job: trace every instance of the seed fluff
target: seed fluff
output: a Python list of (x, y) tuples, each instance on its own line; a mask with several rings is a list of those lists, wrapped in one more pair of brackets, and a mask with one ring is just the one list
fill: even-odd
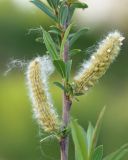
[(89, 60), (86, 63), (86, 61), (83, 63), (81, 68), (79, 72), (74, 78), (75, 88), (75, 92), (80, 93), (84, 93), (89, 90), (90, 87), (94, 86), (94, 85), (97, 81), (100, 78), (104, 75), (106, 71), (109, 67), (110, 65), (115, 59), (118, 55), (122, 44), (122, 42), (124, 39), (120, 32), (116, 31), (115, 32), (109, 33), (107, 37), (101, 42), (99, 44), (97, 51), (93, 53)]
[(48, 91), (48, 77), (53, 73), (54, 69), (54, 67), (51, 60), (48, 56), (42, 56), (44, 57), (38, 57), (33, 60), (33, 62), (32, 60), (28, 66), (27, 73), (27, 81), (30, 94), (30, 98), (33, 104), (33, 108), (34, 114), (38, 122), (44, 130), (44, 131), (49, 132), (54, 132), (57, 130), (58, 130), (59, 123), (58, 116), (53, 106), (50, 95)]

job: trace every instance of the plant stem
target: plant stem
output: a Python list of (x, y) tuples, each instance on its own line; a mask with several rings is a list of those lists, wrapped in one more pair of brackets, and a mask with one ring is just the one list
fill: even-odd
[(66, 138), (61, 138), (60, 142), (61, 156), (61, 160), (68, 160), (68, 145), (69, 141), (68, 143), (69, 139), (68, 137), (64, 137)]
[[(72, 103), (68, 95), (66, 95), (65, 91), (63, 94), (63, 111), (62, 115), (63, 123), (63, 128), (67, 128), (68, 124), (69, 124), (70, 114), (70, 110)], [(67, 135), (63, 137), (62, 136), (60, 141), (61, 155), (61, 160), (68, 160), (68, 154), (69, 140), (69, 136)], [(63, 58), (64, 62), (67, 62), (68, 58), (69, 45), (68, 40), (65, 45), (64, 50)]]
[[(68, 96), (64, 90), (63, 97), (63, 109), (62, 116), (63, 124), (63, 128), (61, 129), (66, 129), (68, 126), (70, 118), (70, 109), (72, 104), (72, 100), (71, 102), (69, 95)], [(69, 137), (67, 134), (62, 137), (61, 138), (60, 142), (61, 156), (61, 160), (68, 160), (68, 156), (69, 144)], [(69, 43), (68, 38), (67, 40), (64, 47), (63, 60), (66, 63), (69, 59)], [(63, 27), (64, 27), (65, 30), (65, 32), (68, 26), (70, 24), (66, 21)], [(63, 84), (64, 82), (64, 86), (66, 86), (68, 82), (67, 81), (65, 82), (64, 80)]]

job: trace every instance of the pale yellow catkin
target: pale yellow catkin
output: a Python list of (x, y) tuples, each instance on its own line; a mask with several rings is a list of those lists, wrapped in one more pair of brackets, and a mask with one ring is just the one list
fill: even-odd
[(32, 101), (33, 105), (34, 113), (36, 118), (41, 126), (44, 130), (44, 131), (49, 132), (54, 132), (58, 130), (59, 123), (58, 116), (54, 109), (52, 104), (49, 99), (49, 94), (47, 88), (47, 76), (45, 72), (51, 64), (48, 64), (46, 67), (46, 62), (43, 65), (43, 61), (45, 61), (47, 60), (47, 57), (42, 58), (42, 59), (38, 57), (29, 64), (27, 74), (28, 87), (30, 91), (30, 97)]
[(90, 87), (94, 86), (94, 85), (101, 76), (104, 75), (104, 74), (109, 67), (110, 65), (117, 56), (119, 53), (122, 43), (122, 42), (124, 39), (124, 37), (118, 31), (114, 31), (116, 32), (109, 33), (107, 37), (100, 43), (98, 48), (96, 52), (92, 54), (92, 55), (89, 61), (83, 63), (82, 67), (79, 72), (74, 79), (75, 87), (76, 85), (75, 91), (78, 93), (85, 93)]

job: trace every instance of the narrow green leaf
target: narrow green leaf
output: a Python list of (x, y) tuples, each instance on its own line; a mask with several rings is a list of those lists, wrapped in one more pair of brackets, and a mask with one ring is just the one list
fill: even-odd
[(81, 160), (77, 151), (76, 149), (75, 152), (75, 160)]
[(89, 158), (91, 158), (94, 152), (95, 147), (97, 143), (98, 138), (101, 126), (103, 118), (103, 117), (106, 107), (104, 107), (101, 112), (96, 123), (93, 133), (92, 138), (92, 142), (90, 147)]
[(82, 127), (74, 120), (72, 120), (71, 123), (71, 129), (73, 140), (75, 147), (75, 152), (77, 152), (76, 155), (77, 156), (76, 159), (79, 160), (84, 160), (88, 159), (87, 147), (86, 134), (86, 133)]
[(66, 30), (66, 31), (63, 38), (61, 45), (60, 51), (60, 55), (62, 55), (64, 51), (64, 47), (67, 40), (68, 36), (73, 24), (70, 24)]
[(57, 20), (56, 17), (53, 12), (46, 4), (39, 0), (32, 0), (30, 1), (34, 4), (39, 8), (51, 18), (56, 21)]
[(93, 159), (94, 160), (102, 160), (103, 154), (103, 145), (101, 145), (97, 147), (94, 152)]
[(52, 8), (57, 8), (58, 4), (59, 4), (59, 0), (47, 0), (47, 1)]
[(72, 57), (76, 55), (81, 53), (82, 52), (81, 49), (74, 49), (70, 51), (70, 57)]
[(89, 28), (84, 28), (82, 29), (81, 29), (75, 33), (74, 34), (72, 38), (71, 37), (69, 44), (70, 42), (70, 46), (72, 46), (79, 38), (80, 37), (85, 34), (86, 31), (87, 33), (88, 29)]
[(61, 0), (54, 0), (56, 4), (56, 6), (58, 6), (60, 1)]
[(110, 154), (103, 159), (104, 160), (121, 160), (127, 153), (128, 155), (128, 144), (126, 144), (121, 147), (116, 151)]
[(68, 12), (68, 24), (70, 22), (74, 14), (75, 8), (72, 6), (70, 6)]
[(56, 30), (50, 30), (47, 32), (52, 33), (56, 35), (60, 35), (60, 33)]
[(100, 130), (102, 124), (103, 118), (106, 108), (107, 107), (104, 107), (101, 112), (96, 123), (96, 125), (94, 129), (93, 138), (93, 145), (95, 146), (97, 142)]
[(51, 24), (50, 29), (54, 29), (57, 30), (61, 32), (61, 31), (56, 25), (52, 25)]
[(93, 136), (94, 128), (91, 123), (90, 121), (88, 126), (87, 133), (87, 139), (88, 149), (88, 153), (92, 152), (91, 151), (92, 138)]
[(66, 77), (65, 70), (65, 63), (61, 60), (54, 60), (53, 62), (58, 72), (61, 74), (62, 78), (65, 78)]
[(88, 8), (88, 5), (86, 3), (76, 2), (71, 5), (72, 6), (75, 8), (79, 8), (83, 9)]
[(42, 28), (43, 32), (43, 36), (44, 42), (48, 51), (48, 52), (51, 56), (53, 60), (58, 59), (59, 58), (57, 52), (55, 44), (50, 35), (50, 34), (43, 29)]
[(53, 33), (59, 35), (61, 35), (61, 30), (55, 26), (53, 25), (54, 26), (50, 26), (50, 28), (49, 33)]
[(52, 0), (47, 0), (48, 4), (52, 7), (53, 7)]
[(116, 159), (113, 160), (120, 160), (127, 155), (128, 155), (128, 149), (126, 149), (120, 153), (116, 158)]
[(61, 0), (51, 0), (54, 6), (54, 8), (57, 8), (59, 4), (59, 1)]
[(70, 75), (72, 64), (72, 60), (68, 60), (66, 63), (66, 80), (68, 81), (70, 77)]
[(54, 82), (55, 85), (64, 91), (65, 91), (65, 87), (63, 86), (64, 85), (59, 82)]
[(59, 12), (59, 21), (62, 26), (65, 25), (66, 22), (68, 17), (68, 6), (66, 5), (61, 5)]

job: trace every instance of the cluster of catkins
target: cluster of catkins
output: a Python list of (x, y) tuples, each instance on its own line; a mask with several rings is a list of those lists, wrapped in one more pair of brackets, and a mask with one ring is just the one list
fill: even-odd
[[(52, 61), (49, 56), (45, 56), (41, 57), (38, 57), (31, 61), (27, 69), (27, 82), (30, 93), (30, 98), (33, 104), (33, 108), (34, 114), (41, 127), (43, 128), (45, 132), (52, 133), (59, 131), (60, 125), (61, 124), (52, 102), (48, 90), (48, 80), (49, 76), (53, 73), (54, 69), (54, 67)], [(115, 58), (118, 56), (124, 37), (118, 31), (114, 31), (116, 32), (109, 33), (107, 37), (101, 42), (99, 44), (97, 51), (93, 53), (88, 61), (84, 61), (80, 70), (76, 76), (74, 78), (75, 92), (78, 93), (86, 93), (97, 81), (106, 71)]]

